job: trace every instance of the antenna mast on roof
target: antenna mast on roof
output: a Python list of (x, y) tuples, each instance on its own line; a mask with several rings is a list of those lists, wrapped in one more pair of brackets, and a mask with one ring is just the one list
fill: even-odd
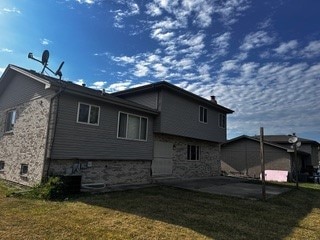
[(52, 73), (57, 76), (59, 76), (60, 81), (62, 77), (62, 73), (61, 70), (64, 64), (64, 61), (62, 62), (56, 72), (52, 71), (48, 66), (49, 52), (48, 50), (44, 50), (41, 61), (33, 57), (33, 53), (30, 52), (27, 57), (38, 62), (42, 64), (43, 66), (43, 70), (42, 68), (41, 74), (43, 74), (45, 70), (46, 69), (47, 69)]

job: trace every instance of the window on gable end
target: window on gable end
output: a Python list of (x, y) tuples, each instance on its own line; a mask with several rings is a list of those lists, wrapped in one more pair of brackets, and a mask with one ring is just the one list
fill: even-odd
[(16, 110), (12, 110), (8, 111), (6, 115), (5, 128), (5, 132), (9, 132), (13, 131), (14, 126), (16, 121)]
[(202, 106), (200, 106), (199, 109), (199, 121), (203, 123), (207, 123), (207, 108), (206, 108)]
[(226, 128), (226, 115), (221, 113), (219, 115), (219, 127), (224, 128)]

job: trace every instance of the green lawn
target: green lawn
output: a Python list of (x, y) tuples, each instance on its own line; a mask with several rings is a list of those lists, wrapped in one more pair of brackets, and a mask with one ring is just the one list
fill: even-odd
[(265, 202), (249, 200), (199, 193), (166, 187), (157, 187), (98, 195), (83, 195), (61, 202), (55, 202), (9, 197), (5, 197), (7, 186), (0, 181), (0, 239), (99, 239), (309, 239), (319, 239), (320, 233), (320, 185), (308, 184), (300, 184), (300, 190), (293, 190)]

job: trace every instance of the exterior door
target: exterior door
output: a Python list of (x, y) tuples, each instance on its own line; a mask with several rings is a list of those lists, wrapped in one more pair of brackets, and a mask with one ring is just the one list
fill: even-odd
[(167, 176), (172, 175), (173, 162), (172, 159), (173, 145), (172, 143), (156, 141), (154, 143), (154, 155), (152, 163), (152, 175), (155, 176)]

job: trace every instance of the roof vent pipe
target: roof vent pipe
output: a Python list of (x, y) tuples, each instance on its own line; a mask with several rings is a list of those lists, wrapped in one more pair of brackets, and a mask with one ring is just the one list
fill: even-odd
[(216, 105), (217, 103), (216, 98), (213, 94), (211, 97), (211, 102), (215, 103)]
[(84, 83), (83, 82), (82, 87), (86, 87), (86, 84)]

